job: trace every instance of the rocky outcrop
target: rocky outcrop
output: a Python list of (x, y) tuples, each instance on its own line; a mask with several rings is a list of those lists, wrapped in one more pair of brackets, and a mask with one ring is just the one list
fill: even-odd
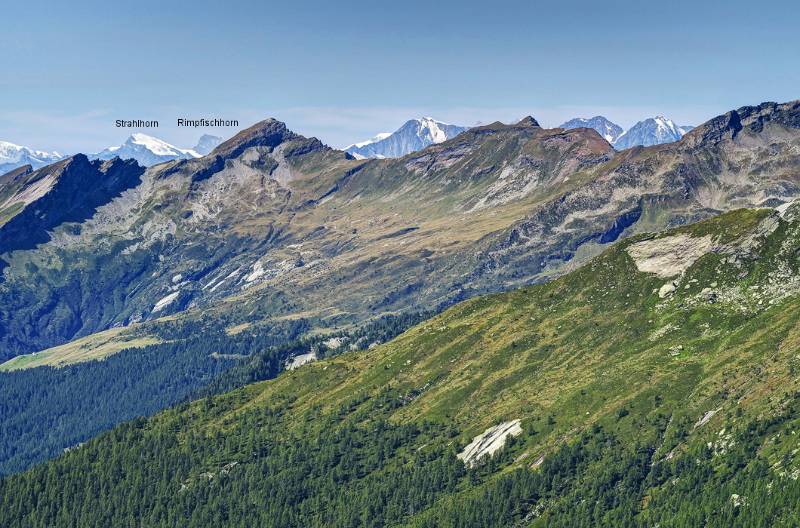
[(784, 103), (766, 102), (756, 106), (746, 106), (726, 113), (710, 120), (702, 125), (695, 128), (685, 136), (682, 142), (688, 147), (695, 148), (702, 146), (706, 147), (727, 140), (733, 140), (741, 131), (746, 130), (757, 134), (763, 132), (765, 128), (771, 124), (794, 129), (800, 128), (800, 100)]
[(456, 457), (460, 459), (469, 467), (474, 466), (481, 458), (492, 455), (499, 450), (505, 445), (508, 438), (516, 436), (522, 433), (519, 419), (515, 419), (489, 428), (481, 434), (475, 437)]
[(662, 278), (671, 278), (681, 274), (690, 267), (700, 257), (714, 248), (714, 243), (711, 236), (695, 237), (688, 234), (679, 234), (666, 237), (658, 238), (632, 244), (625, 249), (633, 260), (638, 270), (643, 272), (650, 273)]

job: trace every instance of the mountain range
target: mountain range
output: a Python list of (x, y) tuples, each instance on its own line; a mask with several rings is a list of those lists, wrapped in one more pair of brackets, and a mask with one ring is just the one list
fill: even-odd
[(673, 142), (677, 141), (693, 128), (692, 126), (678, 126), (671, 120), (663, 116), (658, 116), (637, 122), (634, 126), (626, 130), (602, 116), (596, 116), (590, 119), (581, 118), (572, 119), (560, 125), (560, 128), (570, 129), (582, 127), (594, 129), (619, 151), (634, 146), (649, 146)]
[[(797, 211), (791, 204), (800, 194), (800, 101), (742, 107), (714, 118), (670, 143), (618, 151), (591, 127), (543, 129), (533, 117), (475, 127), (399, 158), (360, 159), (293, 132), (274, 118), (262, 121), (218, 145), (209, 155), (143, 167), (134, 161), (92, 160), (79, 154), (40, 169), (24, 167), (0, 177), (0, 361), (0, 388), (7, 397), (0, 426), (0, 473), (16, 472), (71, 448), (66, 457), (0, 483), (1, 524), (15, 527), (14, 515), (37, 524), (92, 525), (94, 514), (162, 524), (182, 508), (203, 504), (197, 518), (220, 518), (223, 496), (235, 521), (269, 525), (337, 525), (367, 509), (379, 518), (412, 526), (440, 526), (463, 514), (461, 525), (534, 524), (597, 525), (595, 514), (623, 520), (626, 511), (639, 511), (650, 526), (678, 514), (697, 520), (691, 501), (673, 502), (700, 489), (712, 510), (735, 515), (731, 494), (774, 507), (773, 519), (785, 519), (796, 489), (789, 449), (768, 440), (793, 429)], [(204, 397), (149, 419), (137, 419), (77, 449), (72, 447), (125, 420), (151, 413), (198, 395)], [(59, 508), (43, 490), (52, 471), (64, 478)], [(110, 494), (85, 495), (86, 482), (99, 482)], [(600, 508), (569, 508), (587, 495)], [(777, 483), (772, 499), (765, 498), (767, 482)], [(92, 508), (63, 508), (89, 500)], [(786, 396), (765, 391), (785, 385)], [(225, 391), (277, 376), (277, 380)]]
[[(358, 159), (377, 158), (392, 158), (401, 157), (452, 138), (465, 131), (468, 127), (447, 124), (428, 117), (408, 121), (396, 131), (391, 133), (387, 132), (380, 133), (368, 140), (347, 146), (343, 149)], [(649, 146), (677, 141), (694, 127), (688, 126), (679, 127), (670, 120), (662, 116), (646, 119), (637, 123), (627, 131), (603, 116), (597, 116), (590, 118), (574, 118), (560, 125), (563, 129), (590, 128), (596, 130), (603, 138), (619, 150), (636, 146)]]
[(134, 159), (142, 166), (149, 166), (178, 159), (191, 159), (198, 158), (210, 152), (221, 142), (221, 138), (209, 135), (203, 135), (194, 149), (184, 149), (176, 147), (160, 139), (141, 133), (135, 133), (128, 137), (124, 143), (118, 146), (110, 147), (96, 154), (90, 155), (91, 159), (109, 160), (118, 157), (122, 159)]
[(595, 130), (607, 141), (613, 145), (616, 140), (622, 135), (624, 131), (622, 127), (614, 123), (602, 116), (596, 116), (588, 119), (584, 118), (574, 118), (558, 126), (565, 129), (584, 128), (590, 128)]
[(345, 147), (344, 150), (358, 159), (375, 158), (392, 158), (401, 157), (407, 154), (418, 151), (430, 145), (441, 143), (456, 136), (467, 129), (466, 127), (444, 123), (429, 117), (409, 120), (393, 133), (381, 133), (368, 140)]
[(613, 144), (619, 150), (636, 146), (650, 146), (677, 141), (694, 127), (688, 126), (679, 127), (671, 120), (663, 116), (657, 116), (636, 123), (633, 127), (626, 131), (615, 140)]
[(57, 152), (50, 152), (35, 150), (4, 141), (0, 141), (0, 175), (24, 165), (30, 165), (36, 169), (55, 162), (65, 157)]
[[(409, 120), (395, 132), (380, 133), (368, 140), (347, 146), (343, 149), (357, 159), (401, 157), (452, 138), (469, 128), (441, 122), (429, 117)], [(595, 130), (607, 141), (619, 150), (639, 145), (648, 146), (676, 141), (693, 128), (689, 126), (678, 127), (669, 119), (659, 116), (641, 121), (626, 131), (603, 116), (597, 116), (588, 119), (580, 118), (572, 119), (560, 125), (563, 129), (590, 128)], [(136, 132), (120, 145), (107, 148), (98, 153), (89, 155), (90, 159), (109, 160), (117, 156), (123, 159), (133, 159), (143, 166), (149, 166), (177, 159), (192, 159), (207, 155), (222, 142), (222, 138), (206, 134), (199, 139), (197, 145), (191, 148), (180, 148), (155, 137)], [(0, 142), (0, 174), (28, 164), (36, 169), (64, 158), (60, 153), (36, 151), (6, 142)]]
[[(401, 159), (362, 162), (290, 131), (280, 121), (266, 120), (222, 143), (209, 157), (168, 162), (146, 170), (115, 162), (90, 163), (80, 154), (40, 170), (7, 177), (0, 196), (0, 251), (7, 265), (0, 291), (6, 310), (0, 313), (0, 341), (4, 357), (40, 350), (98, 330), (152, 319), (187, 308), (222, 307), (227, 296), (238, 298), (235, 313), (265, 289), (292, 302), (262, 315), (265, 319), (303, 309), (308, 317), (326, 319), (327, 310), (351, 322), (370, 314), (446, 304), (482, 292), (543, 280), (624, 234), (692, 221), (735, 207), (777, 204), (794, 195), (796, 188), (792, 134), (766, 135), (793, 117), (794, 104), (747, 107), (712, 120), (675, 143), (655, 149), (618, 153), (592, 130), (543, 129), (530, 117), (515, 125), (494, 124), (478, 127)], [(98, 193), (79, 214), (42, 216), (42, 206), (61, 211), (90, 192)], [(84, 184), (109, 171), (123, 171), (102, 190)], [(330, 290), (346, 289), (356, 295), (329, 297)], [(119, 295), (126, 299), (124, 307), (114, 308)], [(762, 152), (780, 150), (765, 162)], [(74, 280), (90, 281), (76, 291)], [(27, 218), (39, 218), (32, 230)], [(65, 259), (76, 265), (63, 270)]]
[[(89, 155), (90, 159), (110, 160), (116, 157), (123, 159), (133, 159), (143, 166), (148, 166), (178, 159), (186, 159), (197, 158), (210, 153), (214, 148), (222, 142), (222, 138), (207, 134), (201, 136), (196, 146), (190, 149), (184, 149), (176, 147), (160, 139), (141, 133), (134, 133), (123, 144), (105, 149), (98, 153)], [(0, 175), (15, 169), (29, 165), (34, 169), (38, 169), (67, 157), (56, 152), (39, 151), (0, 140)]]

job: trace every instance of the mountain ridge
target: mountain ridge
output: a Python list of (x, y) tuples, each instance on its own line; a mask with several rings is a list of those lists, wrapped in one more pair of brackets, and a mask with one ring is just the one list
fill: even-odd
[(603, 116), (598, 116), (590, 118), (574, 118), (563, 123), (558, 127), (568, 129), (582, 127), (595, 129), (606, 141), (613, 145), (616, 140), (622, 135), (624, 131), (622, 127), (612, 122)]
[[(224, 226), (237, 226), (233, 232), (250, 240), (247, 250), (232, 260), (212, 260), (193, 271), (180, 270), (195, 260), (174, 257), (175, 274), (193, 277), (170, 309), (219, 303), (228, 294), (257, 299), (245, 290), (261, 291), (261, 284), (291, 278), (301, 284), (330, 280), (359, 282), (338, 266), (356, 269), (375, 257), (368, 248), (391, 247), (410, 280), (422, 267), (466, 278), (455, 288), (413, 279), (413, 289), (400, 288), (379, 304), (389, 311), (399, 309), (398, 301), (422, 295), (435, 305), (484, 291), (489, 283), (517, 285), (546, 279), (588, 248), (590, 252), (628, 233), (701, 218), (725, 210), (725, 189), (714, 176), (720, 169), (712, 164), (705, 175), (698, 172), (692, 151), (706, 144), (722, 160), (722, 148), (749, 158), (764, 144), (741, 145), (730, 137), (719, 142), (692, 140), (717, 127), (713, 122), (690, 133), (683, 142), (616, 153), (595, 131), (543, 129), (534, 120), (513, 125), (494, 124), (474, 128), (452, 139), (399, 159), (358, 161), (323, 145), (318, 139), (299, 136), (275, 120), (265, 120), (222, 143), (206, 158), (173, 162), (146, 170), (136, 202), (109, 204), (108, 209), (83, 236), (58, 235), (74, 249), (122, 229), (136, 248), (191, 239)], [(776, 166), (771, 177), (741, 175), (741, 184), (754, 198), (738, 197), (729, 206), (775, 205), (797, 193), (790, 168), (797, 160), (787, 147), (783, 165)], [(162, 279), (145, 281), (136, 290), (140, 296), (156, 287), (164, 293), (152, 294), (150, 307), (173, 292), (170, 278), (151, 268)], [(760, 115), (761, 129), (775, 127), (768, 114), (792, 124), (794, 117), (777, 114), (798, 112), (796, 105), (764, 107)], [(132, 301), (130, 311), (115, 323), (127, 324), (152, 317), (146, 307)], [(420, 261), (414, 251), (425, 253), (450, 236), (449, 247)], [(161, 235), (148, 241), (136, 232), (145, 226)], [(219, 265), (214, 283), (196, 282)], [(470, 218), (471, 233), (458, 226), (459, 218)], [(788, 146), (797, 140), (793, 128), (783, 140)], [(313, 290), (300, 287), (310, 302), (315, 305)], [(319, 267), (306, 278), (308, 262)], [(57, 345), (58, 341), (46, 341), (39, 348)], [(239, 207), (251, 200), (256, 209)], [(451, 260), (453, 254), (463, 251), (462, 259)], [(365, 310), (349, 304), (348, 312)], [(383, 284), (392, 292), (394, 279)]]

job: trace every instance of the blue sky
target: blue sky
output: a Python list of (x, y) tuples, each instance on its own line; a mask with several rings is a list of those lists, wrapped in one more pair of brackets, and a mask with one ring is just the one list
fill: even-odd
[(172, 127), (177, 116), (237, 118), (243, 126), (274, 115), (295, 130), (337, 147), (397, 128), (408, 118), (425, 115), (460, 124), (515, 119), (531, 113), (545, 126), (555, 126), (570, 117), (603, 114), (624, 126), (661, 112), (681, 124), (696, 124), (734, 107), (770, 100), (782, 101), (800, 98), (800, 3), (773, 1), (550, 1), (324, 2), (202, 1), (64, 2), (4, 1), (0, 49), (0, 139), (32, 146), (69, 152), (98, 150), (123, 140), (131, 131), (113, 128), (114, 119), (159, 119), (161, 128), (147, 132), (181, 146), (191, 146), (203, 131), (228, 136), (235, 130), (195, 130)]

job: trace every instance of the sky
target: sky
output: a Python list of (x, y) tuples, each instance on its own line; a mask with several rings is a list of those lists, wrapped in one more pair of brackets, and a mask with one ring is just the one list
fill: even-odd
[[(545, 126), (556, 126), (567, 119), (602, 114), (626, 128), (647, 117), (663, 113), (681, 125), (694, 125), (742, 105), (800, 99), (800, 3), (785, 1), (568, 1), (414, 1), (393, 2), (196, 0), (192, 2), (136, 0), (132, 2), (7, 0), (3, 2), (0, 43), (0, 140), (61, 152), (94, 152), (123, 141), (133, 130), (148, 133), (182, 147), (192, 146), (203, 132), (230, 137), (237, 130), (176, 128), (177, 117), (237, 119), (242, 128), (270, 116), (283, 120), (292, 129), (337, 148), (397, 128), (408, 119), (425, 115), (460, 125), (515, 120), (531, 114)], [(159, 129), (135, 130), (114, 128), (115, 119), (157, 119)]]

